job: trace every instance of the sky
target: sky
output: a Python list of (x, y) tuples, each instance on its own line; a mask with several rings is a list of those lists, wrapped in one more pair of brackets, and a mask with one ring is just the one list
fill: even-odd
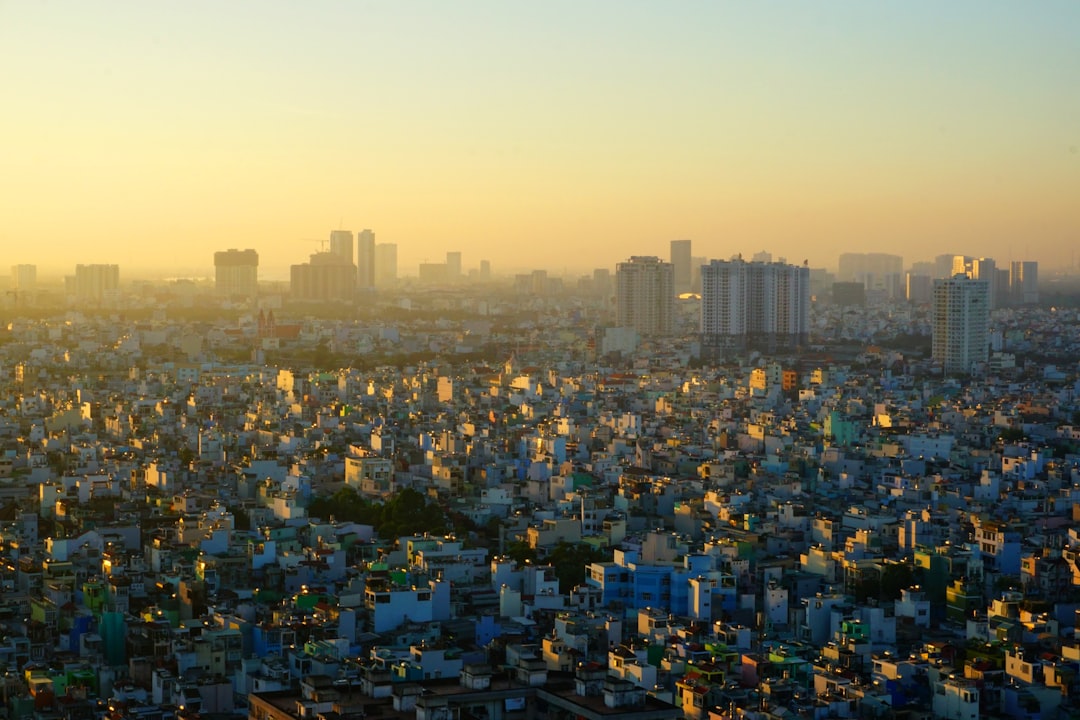
[(400, 275), (461, 250), (466, 271), (487, 258), (496, 273), (538, 268), (571, 273), (615, 265), (633, 255), (668, 256), (670, 239), (690, 238), (695, 256), (718, 259), (761, 251), (814, 267), (835, 267), (839, 252), (890, 251), (909, 263), (949, 252), (1080, 268), (1080, 2), (1060, 1), (754, 2), (646, 0), (387, 0), (118, 2), (0, 0), (0, 250), (9, 263), (37, 263), (40, 272), (72, 272), (75, 263), (118, 262), (122, 278), (143, 267), (210, 274), (215, 250), (253, 248), (259, 251), (262, 277), (287, 277), (287, 265), (306, 261), (333, 229), (374, 229), (377, 242), (397, 243)]

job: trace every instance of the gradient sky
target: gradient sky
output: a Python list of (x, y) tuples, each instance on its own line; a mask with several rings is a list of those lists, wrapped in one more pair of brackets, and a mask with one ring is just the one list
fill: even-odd
[(215, 249), (258, 249), (265, 277), (305, 259), (334, 228), (374, 228), (378, 242), (398, 243), (401, 275), (460, 249), (466, 270), (489, 258), (496, 272), (541, 267), (557, 272), (609, 267), (635, 253), (667, 256), (669, 239), (692, 238), (695, 255), (716, 259), (764, 250), (817, 267), (834, 267), (840, 251), (894, 251), (910, 263), (944, 252), (1039, 261), (1046, 267), (1079, 264), (1080, 260), (1080, 2), (721, 2), (544, 0), (341, 1), (30, 2), (0, 0), (0, 244), (6, 260), (69, 273), (77, 262), (117, 262), (124, 269), (163, 266), (209, 274)]

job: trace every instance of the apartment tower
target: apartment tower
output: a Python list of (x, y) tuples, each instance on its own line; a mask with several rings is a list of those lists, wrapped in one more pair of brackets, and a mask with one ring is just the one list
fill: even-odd
[(989, 349), (990, 286), (988, 281), (971, 278), (963, 274), (957, 274), (951, 278), (934, 280), (933, 291), (932, 334), (932, 355), (934, 360), (940, 363), (945, 374), (970, 374), (975, 363), (985, 363), (988, 359)]
[(252, 249), (241, 250), (230, 249), (226, 251), (215, 252), (214, 256), (215, 272), (215, 290), (217, 294), (227, 297), (253, 298), (257, 295), (258, 281), (258, 266), (259, 262), (258, 253)]
[(781, 262), (747, 262), (739, 257), (727, 261), (713, 260), (702, 268), (701, 330), (703, 352), (715, 356), (752, 349), (772, 352), (796, 349), (806, 343), (809, 329), (810, 281), (808, 267), (791, 265)]
[(654, 256), (633, 256), (626, 262), (618, 263), (616, 273), (616, 324), (620, 327), (632, 328), (641, 336), (658, 336), (670, 334), (673, 326), (674, 306), (674, 266)]

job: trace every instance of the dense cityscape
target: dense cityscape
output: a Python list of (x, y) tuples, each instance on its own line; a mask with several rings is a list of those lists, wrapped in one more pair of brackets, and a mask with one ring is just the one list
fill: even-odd
[(945, 254), (915, 263), (886, 253), (846, 253), (830, 271), (761, 253), (717, 259), (694, 256), (690, 239), (576, 278), (540, 270), (501, 277), (486, 261), (469, 266), (460, 251), (400, 274), (395, 244), (376, 243), (373, 231), (337, 231), (283, 282), (261, 279), (257, 249), (223, 250), (213, 255), (214, 277), (160, 281), (126, 277), (120, 264), (83, 264), (60, 281), (39, 280), (35, 265), (14, 265), (0, 309), (0, 441), (0, 645), (6, 718), (13, 720), (500, 718), (1069, 718), (1080, 704), (1080, 311), (1076, 295), (1040, 277), (1038, 263)]

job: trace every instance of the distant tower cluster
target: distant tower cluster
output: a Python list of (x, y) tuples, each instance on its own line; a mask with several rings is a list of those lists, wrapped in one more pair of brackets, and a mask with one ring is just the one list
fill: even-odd
[(258, 253), (252, 249), (241, 250), (230, 249), (225, 251), (219, 251), (214, 254), (215, 274), (215, 289), (217, 294), (227, 297), (251, 299), (257, 296), (258, 288), (258, 268), (259, 260)]
[(767, 351), (792, 350), (805, 344), (809, 331), (810, 279), (808, 267), (791, 265), (781, 262), (747, 262), (738, 257), (728, 261), (714, 260), (702, 268), (701, 328), (703, 351), (714, 356), (754, 349)]
[(974, 279), (964, 274), (958, 274), (951, 278), (934, 280), (933, 292), (932, 331), (932, 355), (947, 374), (970, 374), (977, 363), (984, 363), (988, 360), (989, 348), (990, 284), (985, 280)]
[(616, 324), (620, 327), (632, 328), (641, 336), (660, 336), (669, 334), (673, 328), (674, 304), (674, 282), (675, 270), (672, 263), (664, 262), (654, 256), (633, 256), (626, 262), (618, 263), (616, 271)]

